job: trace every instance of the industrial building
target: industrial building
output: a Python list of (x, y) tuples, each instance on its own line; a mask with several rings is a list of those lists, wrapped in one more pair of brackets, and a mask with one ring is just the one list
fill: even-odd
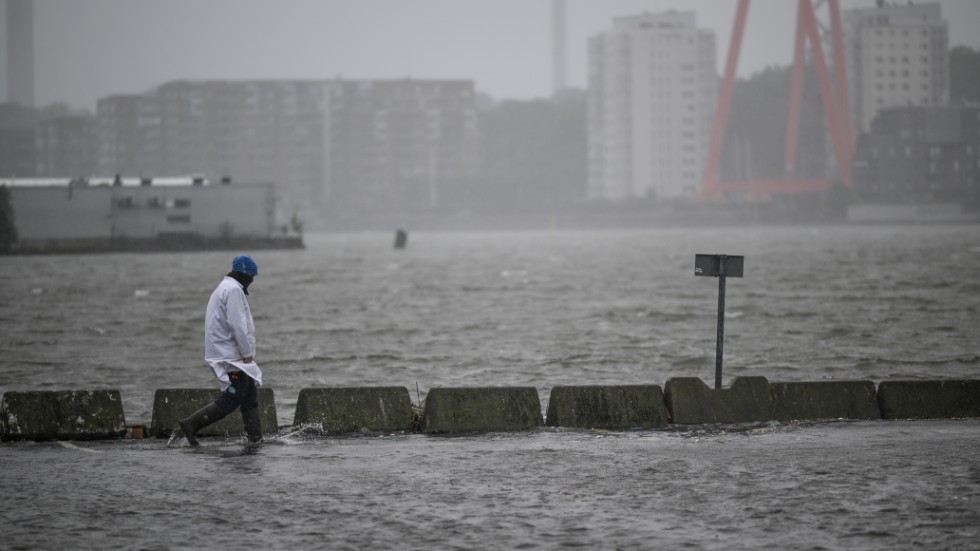
[(275, 185), (271, 184), (212, 184), (199, 176), (163, 179), (104, 178), (94, 179), (0, 179), (0, 185), (8, 188), (18, 240), (14, 250), (21, 252), (50, 252), (216, 248), (238, 244), (259, 248), (301, 246), (301, 242), (277, 217)]

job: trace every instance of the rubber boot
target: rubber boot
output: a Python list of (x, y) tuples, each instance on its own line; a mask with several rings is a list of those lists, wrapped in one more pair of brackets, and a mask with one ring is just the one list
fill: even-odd
[(196, 437), (196, 433), (203, 428), (218, 421), (227, 415), (227, 412), (222, 411), (215, 403), (211, 403), (196, 412), (184, 420), (178, 422), (190, 446), (197, 447), (199, 443)]
[(260, 412), (258, 407), (254, 407), (246, 410), (242, 412), (242, 416), (246, 432), (249, 442), (254, 443), (260, 442), (263, 436), (261, 426)]

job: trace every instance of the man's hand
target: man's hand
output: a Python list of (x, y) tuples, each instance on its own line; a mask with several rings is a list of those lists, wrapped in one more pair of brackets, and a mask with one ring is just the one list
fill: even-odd
[(243, 362), (246, 363), (252, 363), (253, 359), (253, 356), (248, 356), (243, 358)]

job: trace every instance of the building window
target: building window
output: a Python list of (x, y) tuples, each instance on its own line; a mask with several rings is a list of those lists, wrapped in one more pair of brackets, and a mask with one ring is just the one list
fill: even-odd
[(167, 209), (189, 208), (191, 205), (190, 199), (186, 198), (178, 198), (176, 199), (169, 199), (166, 204)]
[(183, 214), (181, 215), (167, 215), (167, 222), (171, 224), (189, 224), (191, 220), (190, 214)]

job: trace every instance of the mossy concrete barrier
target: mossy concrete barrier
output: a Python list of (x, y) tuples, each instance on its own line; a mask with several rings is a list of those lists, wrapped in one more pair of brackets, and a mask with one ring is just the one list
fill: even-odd
[(935, 419), (976, 418), (980, 417), (980, 379), (959, 379), (957, 380), (932, 380), (916, 381), (906, 380), (884, 381), (878, 385), (878, 398), (882, 419)]
[[(218, 389), (159, 389), (155, 391), (150, 436), (169, 438), (175, 430), (179, 430), (179, 421), (187, 417), (206, 405), (215, 401), (221, 395)], [(221, 420), (199, 431), (197, 436), (236, 436), (244, 434), (244, 425), (240, 411), (236, 409)], [(274, 434), (279, 431), (273, 390), (266, 388), (258, 388), (262, 434)]]
[(529, 430), (542, 426), (541, 408), (537, 390), (532, 387), (472, 387), (470, 388), (436, 388), (429, 391), (425, 401), (422, 429), (426, 433), (454, 433), (495, 432)]
[(775, 415), (770, 386), (765, 377), (736, 377), (729, 389), (711, 389), (701, 379), (694, 377), (670, 378), (665, 387), (665, 401), (673, 423), (678, 424), (696, 424), (760, 422), (774, 420)]
[(127, 431), (119, 390), (74, 390), (70, 391), (14, 391), (6, 392), (0, 405), (0, 437), (3, 441), (18, 440), (83, 440), (121, 438)]
[(666, 426), (668, 417), (664, 401), (663, 391), (659, 385), (626, 385), (608, 386), (596, 385), (594, 386), (556, 386), (551, 391), (546, 420), (547, 426), (562, 427), (617, 429), (641, 428), (646, 429), (657, 428)]
[(410, 431), (413, 427), (414, 416), (408, 390), (404, 387), (337, 387), (333, 388), (307, 388), (301, 390), (298, 397), (294, 419), (294, 425), (318, 424), (323, 432), (329, 433)]
[(872, 381), (820, 381), (816, 382), (777, 382), (770, 384), (775, 411), (775, 419), (780, 421), (844, 419), (867, 420), (877, 420), (881, 418), (875, 385)]

